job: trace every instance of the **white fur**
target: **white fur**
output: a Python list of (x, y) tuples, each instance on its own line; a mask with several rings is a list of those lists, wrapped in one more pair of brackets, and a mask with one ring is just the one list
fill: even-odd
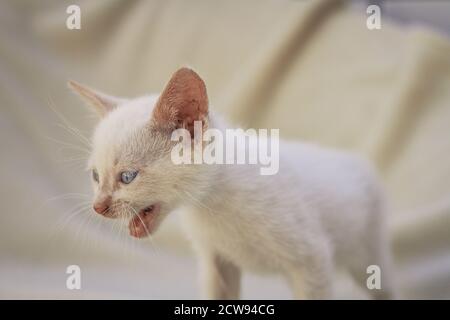
[[(111, 173), (114, 159), (121, 159), (116, 166), (126, 167), (128, 162), (141, 167), (135, 182), (115, 192), (112, 197), (117, 201), (126, 200), (137, 210), (151, 202), (158, 201), (163, 203), (163, 215), (180, 206), (185, 207), (183, 220), (201, 261), (205, 298), (239, 298), (241, 270), (280, 273), (286, 277), (296, 298), (331, 298), (333, 278), (337, 267), (342, 266), (348, 270), (362, 287), (366, 288), (366, 268), (372, 264), (380, 265), (382, 272), (382, 290), (370, 291), (374, 296), (384, 298), (392, 297), (391, 273), (388, 248), (383, 219), (385, 204), (383, 193), (370, 166), (356, 156), (301, 143), (280, 142), (280, 169), (278, 174), (271, 176), (260, 176), (259, 167), (254, 165), (193, 165), (177, 166), (172, 164), (167, 154), (158, 155), (168, 141), (158, 142), (161, 137), (152, 135), (145, 130), (157, 97), (151, 96), (125, 102), (102, 120), (95, 133), (91, 166), (96, 167), (100, 175), (114, 175), (118, 172)], [(211, 113), (209, 127), (224, 129), (229, 126)], [(100, 186), (95, 188), (98, 195), (109, 190)]]

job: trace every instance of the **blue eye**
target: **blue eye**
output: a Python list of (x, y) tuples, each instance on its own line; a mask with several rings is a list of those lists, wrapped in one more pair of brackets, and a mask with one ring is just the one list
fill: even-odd
[(121, 173), (121, 182), (125, 184), (129, 184), (130, 183), (134, 180), (138, 173), (138, 171), (126, 171)]

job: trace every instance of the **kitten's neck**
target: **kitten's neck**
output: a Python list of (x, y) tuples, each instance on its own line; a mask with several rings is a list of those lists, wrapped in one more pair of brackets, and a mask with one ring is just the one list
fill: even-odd
[[(217, 201), (221, 196), (221, 190), (230, 186), (230, 183), (235, 183), (233, 176), (230, 172), (231, 167), (229, 165), (221, 164), (211, 164), (201, 163), (202, 171), (200, 176), (195, 179), (195, 183), (191, 186), (190, 191), (186, 191), (182, 201), (182, 205), (194, 205), (201, 208), (203, 206), (217, 205)], [(217, 114), (210, 114), (209, 119), (208, 128), (213, 129), (219, 129), (225, 136), (225, 130), (233, 127), (231, 127), (224, 118)]]

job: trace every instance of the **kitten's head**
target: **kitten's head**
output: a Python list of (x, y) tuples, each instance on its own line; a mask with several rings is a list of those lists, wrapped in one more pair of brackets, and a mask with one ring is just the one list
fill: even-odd
[(94, 191), (93, 207), (96, 212), (106, 217), (114, 218), (129, 217), (130, 235), (141, 238), (153, 232), (168, 213), (175, 208), (186, 195), (198, 194), (204, 186), (207, 176), (202, 166), (188, 165), (175, 165), (171, 159), (171, 151), (174, 144), (171, 140), (171, 133), (177, 128), (185, 128), (193, 132), (194, 121), (201, 120), (206, 128), (208, 121), (208, 99), (205, 85), (201, 78), (191, 69), (183, 68), (175, 72), (160, 96), (148, 96), (135, 99), (125, 99), (112, 97), (70, 81), (69, 86), (100, 114), (101, 118), (93, 136), (93, 145), (89, 163)]

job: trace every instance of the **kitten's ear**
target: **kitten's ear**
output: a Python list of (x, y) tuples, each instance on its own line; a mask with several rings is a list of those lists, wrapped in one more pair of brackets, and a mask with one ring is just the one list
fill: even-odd
[(67, 83), (69, 88), (73, 90), (76, 93), (91, 106), (95, 109), (100, 116), (104, 116), (111, 111), (121, 103), (125, 102), (125, 99), (115, 97), (104, 94), (74, 81), (70, 80)]
[(206, 87), (204, 82), (196, 72), (188, 68), (181, 68), (174, 73), (165, 88), (158, 100), (153, 112), (152, 119), (152, 124), (160, 128), (171, 130), (181, 128), (185, 128), (191, 132), (193, 138), (194, 121), (202, 121), (204, 127), (206, 127), (208, 119), (208, 100)]

